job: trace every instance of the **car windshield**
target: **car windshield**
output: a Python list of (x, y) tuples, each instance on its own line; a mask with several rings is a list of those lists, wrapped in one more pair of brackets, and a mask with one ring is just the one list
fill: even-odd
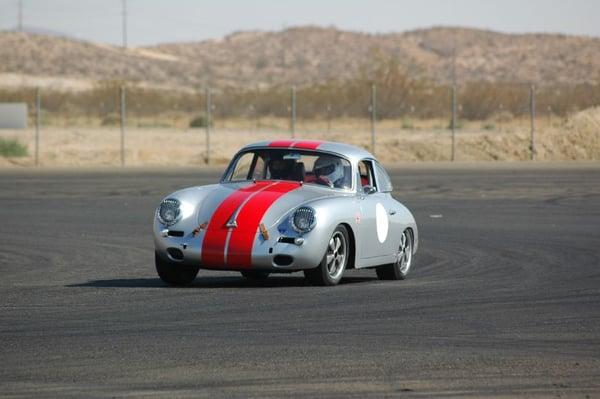
[(288, 180), (326, 186), (341, 189), (351, 189), (352, 183), (351, 165), (346, 159), (332, 154), (315, 151), (311, 151), (288, 149), (257, 149), (240, 153), (232, 162), (223, 181), (270, 180)]

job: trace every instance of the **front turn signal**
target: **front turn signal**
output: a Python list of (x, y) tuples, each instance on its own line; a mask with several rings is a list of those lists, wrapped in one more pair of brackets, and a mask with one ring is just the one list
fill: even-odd
[(260, 232), (262, 236), (265, 241), (269, 240), (269, 234), (267, 229), (263, 223), (262, 222), (259, 226)]

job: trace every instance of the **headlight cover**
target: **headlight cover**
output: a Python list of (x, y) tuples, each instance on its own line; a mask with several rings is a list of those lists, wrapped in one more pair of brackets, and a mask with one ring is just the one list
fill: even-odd
[(306, 233), (312, 230), (316, 223), (315, 211), (312, 207), (302, 206), (295, 210), (290, 220), (292, 228), (296, 231), (300, 233)]
[(157, 217), (162, 224), (166, 226), (170, 226), (176, 223), (180, 220), (181, 216), (181, 210), (180, 208), (181, 204), (179, 200), (171, 198), (169, 198), (162, 201), (157, 211)]

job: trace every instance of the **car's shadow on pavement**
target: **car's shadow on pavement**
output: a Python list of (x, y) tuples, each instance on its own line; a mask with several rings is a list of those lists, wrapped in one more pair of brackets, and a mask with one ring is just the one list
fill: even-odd
[[(82, 287), (105, 288), (211, 288), (266, 288), (289, 287), (299, 287), (310, 286), (303, 277), (272, 277), (262, 280), (249, 280), (242, 277), (232, 276), (220, 276), (216, 277), (197, 277), (192, 284), (184, 287), (173, 287), (166, 284), (158, 278), (132, 278), (110, 279), (91, 280), (87, 282), (67, 285), (65, 287)], [(358, 277), (351, 276), (342, 278), (340, 285), (353, 284), (377, 281), (376, 277)]]

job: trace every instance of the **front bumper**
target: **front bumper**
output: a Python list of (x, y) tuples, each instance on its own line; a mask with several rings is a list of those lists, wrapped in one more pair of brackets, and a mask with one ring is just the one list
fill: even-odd
[[(327, 236), (322, 237), (317, 229), (301, 236), (303, 242), (300, 244), (288, 241), (301, 237), (288, 231), (281, 232), (275, 227), (267, 231), (269, 237), (266, 241), (259, 231), (252, 235), (253, 245), (251, 255), (251, 268), (272, 272), (288, 272), (314, 268), (321, 262), (326, 248)], [(175, 226), (171, 227), (171, 231), (183, 231), (183, 236), (173, 236), (163, 233), (167, 228), (155, 220), (154, 227), (154, 240), (156, 252), (166, 260), (183, 264), (198, 265), (202, 268), (224, 270), (247, 270), (248, 267), (228, 263), (218, 266), (202, 263), (202, 244), (206, 231), (202, 230), (195, 237), (191, 231), (180, 230)], [(282, 236), (288, 239), (282, 241)]]

